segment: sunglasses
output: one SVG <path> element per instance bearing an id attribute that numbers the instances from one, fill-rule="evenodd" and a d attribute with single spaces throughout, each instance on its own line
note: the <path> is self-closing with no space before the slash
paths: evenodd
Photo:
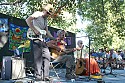
<path id="1" fill-rule="evenodd" d="M 50 12 L 47 12 L 48 15 L 51 15 Z"/>

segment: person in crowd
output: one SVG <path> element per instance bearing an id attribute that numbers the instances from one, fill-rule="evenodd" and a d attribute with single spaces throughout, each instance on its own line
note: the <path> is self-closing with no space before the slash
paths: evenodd
<path id="1" fill-rule="evenodd" d="M 50 59 L 50 52 L 45 41 L 44 40 L 44 35 L 43 38 L 40 38 L 38 37 L 41 37 L 42 33 L 39 31 L 44 30 L 46 31 L 46 35 L 49 37 L 50 37 L 54 38 L 53 37 L 49 31 L 47 25 L 47 17 L 51 15 L 52 15 L 54 8 L 53 10 L 53 5 L 51 4 L 46 4 L 43 8 L 43 10 L 41 11 L 37 11 L 35 12 L 26 19 L 26 22 L 29 27 L 32 31 L 38 38 L 37 39 L 34 39 L 33 42 L 33 50 L 34 58 L 35 74 L 36 80 L 43 80 L 47 81 L 45 80 L 49 81 L 50 80 L 49 77 L 49 69 L 50 63 L 49 65 Z"/>
<path id="2" fill-rule="evenodd" d="M 49 46 L 52 53 L 52 58 L 54 58 L 54 61 L 62 63 L 65 63 L 66 65 L 66 75 L 65 76 L 67 80 L 75 79 L 76 77 L 74 70 L 75 72 L 75 64 L 74 55 L 70 55 L 73 54 L 70 52 L 73 52 L 77 49 L 75 48 L 71 49 L 67 49 L 66 46 L 67 45 L 65 41 L 64 42 L 66 32 L 63 30 L 58 30 L 57 32 L 57 36 L 56 40 L 52 40 L 48 42 L 47 41 L 48 48 Z M 58 51 L 53 51 L 56 50 Z"/>
<path id="3" fill-rule="evenodd" d="M 122 58 L 121 51 L 118 51 L 117 54 L 116 58 L 118 61 L 122 61 L 123 59 Z"/>
<path id="4" fill-rule="evenodd" d="M 109 54 L 108 53 L 107 58 L 111 61 L 116 59 L 117 53 L 113 50 L 115 49 L 110 49 Z"/>
<path id="5" fill-rule="evenodd" d="M 125 60 L 125 48 L 123 51 L 124 56 L 123 54 L 123 60 Z"/>
<path id="6" fill-rule="evenodd" d="M 118 55 L 117 53 L 114 49 L 113 47 L 112 49 L 110 49 L 108 54 L 107 55 L 107 62 L 106 60 L 105 68 L 109 67 L 107 66 L 111 67 L 111 69 L 112 71 L 112 68 L 116 68 L 117 64 L 116 66 Z M 109 72 L 112 73 L 112 72 L 113 71 Z"/>

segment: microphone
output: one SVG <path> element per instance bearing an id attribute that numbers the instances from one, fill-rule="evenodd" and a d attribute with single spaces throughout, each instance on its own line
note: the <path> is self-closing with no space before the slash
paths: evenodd
<path id="1" fill-rule="evenodd" d="M 88 48 L 90 47 L 85 45 L 86 48 Z"/>

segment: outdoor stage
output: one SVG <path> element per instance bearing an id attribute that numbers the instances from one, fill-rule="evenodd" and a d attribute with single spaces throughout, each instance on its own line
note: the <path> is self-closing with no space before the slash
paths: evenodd
<path id="1" fill-rule="evenodd" d="M 51 81 L 34 81 L 34 78 L 32 76 L 28 76 L 24 78 L 15 80 L 0 80 L 0 83 L 73 83 L 71 82 L 78 83 L 100 83 L 96 81 L 100 80 L 98 79 L 93 79 L 95 78 L 87 79 L 89 78 L 85 76 L 81 76 L 79 77 L 75 80 L 66 80 L 65 77 L 65 69 L 56 69 L 57 74 L 58 72 L 59 77 L 58 79 L 54 71 L 53 70 L 52 68 L 50 71 L 50 73 Z M 113 70 L 113 74 L 116 74 L 116 76 L 112 75 L 108 74 L 110 75 L 104 75 L 101 80 L 105 82 L 100 82 L 102 83 L 106 82 L 104 83 L 125 83 L 125 70 Z M 110 70 L 108 67 L 106 70 L 106 73 L 109 73 L 110 71 Z"/>

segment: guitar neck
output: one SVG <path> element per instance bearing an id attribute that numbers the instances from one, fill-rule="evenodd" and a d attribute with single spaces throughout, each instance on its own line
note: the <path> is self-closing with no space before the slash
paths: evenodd
<path id="1" fill-rule="evenodd" d="M 74 49 L 67 49 L 63 52 L 66 54 L 73 52 Z"/>

